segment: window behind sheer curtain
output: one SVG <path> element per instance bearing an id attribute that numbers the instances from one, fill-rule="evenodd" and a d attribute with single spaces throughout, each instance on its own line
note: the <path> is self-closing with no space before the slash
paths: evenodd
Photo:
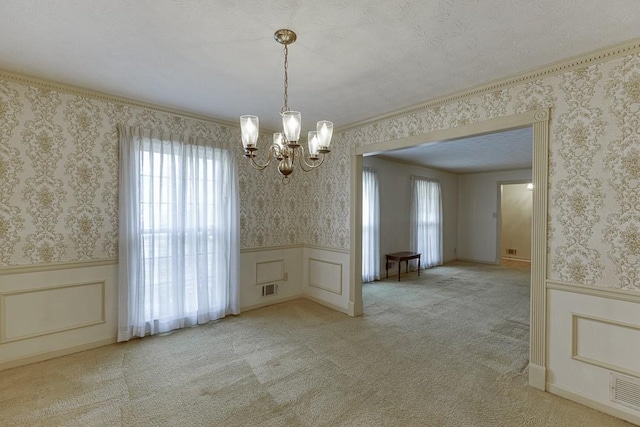
<path id="1" fill-rule="evenodd" d="M 443 253 L 442 244 L 442 206 L 441 187 L 440 183 L 434 180 L 421 177 L 411 176 L 411 188 L 412 194 L 410 243 L 412 251 L 421 253 L 421 268 L 427 268 L 442 264 Z"/>
<path id="2" fill-rule="evenodd" d="M 193 140 L 186 142 L 174 136 L 135 128 L 122 128 L 121 133 L 120 279 L 119 302 L 120 323 L 118 340 L 123 341 L 135 336 L 143 336 L 210 321 L 238 311 L 238 202 L 235 158 L 228 151 Z"/>
<path id="3" fill-rule="evenodd" d="M 375 169 L 365 167 L 363 170 L 363 187 L 362 220 L 362 282 L 370 282 L 379 278 L 380 263 L 379 246 L 379 201 L 378 176 Z"/>

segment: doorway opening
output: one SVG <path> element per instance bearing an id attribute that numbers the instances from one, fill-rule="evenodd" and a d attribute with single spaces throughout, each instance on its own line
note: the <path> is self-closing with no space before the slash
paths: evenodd
<path id="1" fill-rule="evenodd" d="M 468 137 L 527 127 L 533 127 L 533 165 L 532 169 L 533 197 L 530 306 L 529 375 L 529 384 L 544 391 L 546 378 L 545 361 L 545 288 L 546 266 L 548 147 L 549 129 L 548 124 L 549 114 L 548 110 L 539 110 L 515 115 L 487 120 L 483 122 L 377 143 L 355 148 L 351 156 L 351 222 L 350 297 L 350 311 L 354 316 L 363 314 L 362 295 L 362 250 L 361 246 L 362 232 L 362 179 L 363 157 L 423 144 L 435 144 L 446 143 Z"/>
<path id="2" fill-rule="evenodd" d="M 496 258 L 499 265 L 521 266 L 525 263 L 531 265 L 531 234 L 533 203 L 533 184 L 527 180 L 498 182 L 498 206 L 497 247 L 499 251 Z"/>

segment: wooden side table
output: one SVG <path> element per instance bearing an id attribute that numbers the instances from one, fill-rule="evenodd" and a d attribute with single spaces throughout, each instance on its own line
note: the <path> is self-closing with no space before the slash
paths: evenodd
<path id="1" fill-rule="evenodd" d="M 386 254 L 386 276 L 388 279 L 388 272 L 389 260 L 398 262 L 398 281 L 400 281 L 401 269 L 401 265 L 402 261 L 405 261 L 406 267 L 406 272 L 408 272 L 408 264 L 409 260 L 416 259 L 418 260 L 418 277 L 420 274 L 420 262 L 421 254 L 413 252 L 408 251 L 404 252 L 401 252 L 389 254 Z"/>

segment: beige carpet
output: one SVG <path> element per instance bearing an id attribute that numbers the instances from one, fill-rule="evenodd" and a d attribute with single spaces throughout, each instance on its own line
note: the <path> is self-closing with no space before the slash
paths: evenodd
<path id="1" fill-rule="evenodd" d="M 453 426 L 621 426 L 630 424 L 525 385 L 528 344 L 528 271 L 459 263 L 424 272 L 419 279 L 411 272 L 402 280 L 364 284 L 365 317 L 352 318 L 303 299 L 257 310 L 166 336 L 151 337 L 97 349 L 28 366 L 0 372 L 0 426 Z"/>

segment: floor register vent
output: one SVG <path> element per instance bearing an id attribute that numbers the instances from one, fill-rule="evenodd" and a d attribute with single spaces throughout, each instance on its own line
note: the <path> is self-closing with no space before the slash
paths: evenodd
<path id="1" fill-rule="evenodd" d="M 267 296 L 276 295 L 277 293 L 277 284 L 268 284 L 262 286 L 262 295 L 263 297 Z"/>
<path id="2" fill-rule="evenodd" d="M 611 373 L 611 401 L 625 406 L 640 412 L 640 379 L 625 376 L 615 373 Z"/>

